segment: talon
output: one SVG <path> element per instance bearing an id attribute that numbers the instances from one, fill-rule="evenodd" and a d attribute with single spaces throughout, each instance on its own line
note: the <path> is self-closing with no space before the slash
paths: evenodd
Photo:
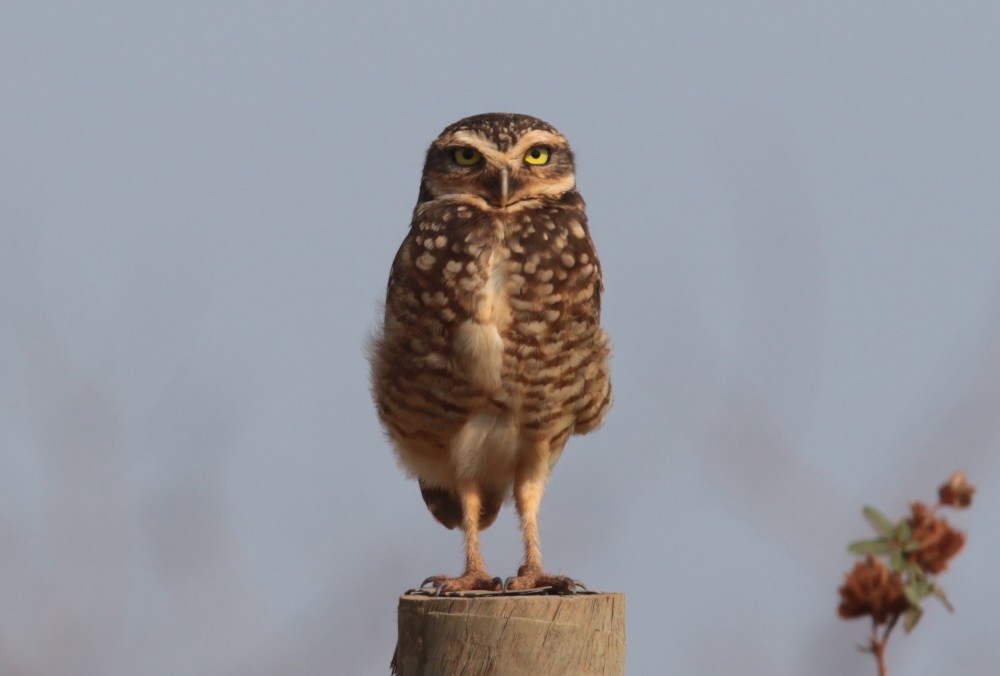
<path id="1" fill-rule="evenodd" d="M 577 580 L 567 577 L 556 577 L 551 580 L 555 589 L 563 593 L 571 595 L 576 593 Z"/>
<path id="2" fill-rule="evenodd" d="M 582 591 L 589 591 L 581 581 L 566 576 L 552 575 L 541 573 L 522 567 L 517 576 L 506 579 L 503 590 L 508 593 L 529 593 L 576 594 L 578 589 Z"/>
<path id="3" fill-rule="evenodd" d="M 475 591 L 490 591 L 495 592 L 502 588 L 502 580 L 498 577 L 481 576 L 474 574 L 468 574 L 455 578 L 441 575 L 428 577 L 421 584 L 422 593 L 438 597 L 462 595 L 466 592 Z"/>

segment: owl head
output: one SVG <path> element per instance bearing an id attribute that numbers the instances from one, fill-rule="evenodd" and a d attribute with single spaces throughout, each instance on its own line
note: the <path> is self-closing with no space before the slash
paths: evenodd
<path id="1" fill-rule="evenodd" d="M 419 202 L 450 196 L 470 196 L 481 199 L 492 208 L 505 209 L 540 198 L 557 198 L 575 189 L 575 173 L 574 158 L 568 142 L 555 128 L 540 119 L 526 115 L 506 113 L 486 113 L 463 119 L 448 126 L 428 148 L 423 175 Z"/>

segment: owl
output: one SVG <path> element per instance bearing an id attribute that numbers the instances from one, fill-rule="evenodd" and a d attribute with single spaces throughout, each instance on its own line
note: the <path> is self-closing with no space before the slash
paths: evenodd
<path id="1" fill-rule="evenodd" d="M 382 322 L 370 346 L 372 392 L 378 415 L 404 468 L 418 483 L 424 502 L 434 518 L 449 529 L 460 527 L 464 536 L 466 567 L 459 577 L 433 576 L 423 582 L 440 592 L 522 590 L 546 587 L 572 593 L 578 583 L 569 577 L 549 574 L 542 565 L 537 517 L 546 483 L 569 438 L 598 428 L 610 406 L 609 339 L 600 322 L 602 272 L 588 228 L 584 202 L 576 187 L 574 156 L 567 139 L 548 123 L 525 114 L 491 113 L 468 117 L 445 128 L 428 150 L 410 228 L 391 266 Z M 479 533 L 494 522 L 503 503 L 512 493 L 525 545 L 523 565 L 508 579 L 490 576 L 481 555 Z"/>

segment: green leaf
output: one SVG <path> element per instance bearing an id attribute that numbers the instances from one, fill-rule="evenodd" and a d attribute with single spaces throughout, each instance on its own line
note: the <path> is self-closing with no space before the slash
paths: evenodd
<path id="1" fill-rule="evenodd" d="M 877 533 L 887 538 L 893 537 L 895 526 L 887 517 L 874 507 L 868 506 L 863 507 L 863 513 L 865 517 Z"/>
<path id="2" fill-rule="evenodd" d="M 933 595 L 940 599 L 941 601 L 950 612 L 954 612 L 954 607 L 948 599 L 943 589 L 936 585 L 931 585 L 929 592 L 929 594 Z"/>
<path id="3" fill-rule="evenodd" d="M 876 539 L 855 541 L 848 546 L 849 551 L 855 554 L 865 555 L 869 554 L 876 555 L 881 555 L 889 552 L 889 545 L 885 538 L 880 538 Z"/>
<path id="4" fill-rule="evenodd" d="M 890 555 L 890 566 L 893 571 L 900 573 L 906 568 L 906 562 L 903 553 L 897 549 L 892 549 Z"/>
<path id="5" fill-rule="evenodd" d="M 931 594 L 933 590 L 933 585 L 928 581 L 926 577 L 920 577 L 914 579 L 913 583 L 914 587 L 920 594 L 922 598 L 925 598 Z"/>
<path id="6" fill-rule="evenodd" d="M 913 585 L 906 585 L 904 588 L 904 594 L 911 607 L 915 606 L 919 607 L 921 602 L 927 595 L 927 593 L 923 593 L 920 589 Z"/>
<path id="7" fill-rule="evenodd" d="M 909 633 L 916 627 L 922 616 L 923 612 L 919 606 L 910 606 L 906 611 L 904 615 L 904 628 L 907 633 Z"/>
<path id="8" fill-rule="evenodd" d="M 912 529 L 909 523 L 904 518 L 896 525 L 894 534 L 896 541 L 905 545 L 912 544 Z"/>

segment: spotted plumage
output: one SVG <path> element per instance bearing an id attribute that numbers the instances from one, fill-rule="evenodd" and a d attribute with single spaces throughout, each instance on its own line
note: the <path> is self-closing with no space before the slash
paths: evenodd
<path id="1" fill-rule="evenodd" d="M 434 583 L 445 591 L 497 588 L 497 580 L 488 575 L 479 550 L 478 533 L 494 521 L 504 499 L 513 492 L 525 542 L 525 561 L 507 587 L 519 589 L 548 585 L 569 590 L 573 580 L 543 572 L 536 519 L 546 480 L 571 435 L 589 432 L 600 425 L 610 405 L 609 340 L 600 323 L 601 269 L 588 229 L 583 200 L 576 190 L 574 157 L 567 141 L 553 126 L 531 116 L 499 113 L 469 117 L 447 127 L 428 149 L 418 198 L 410 228 L 393 262 L 387 290 L 384 321 L 371 348 L 373 394 L 378 413 L 406 470 L 418 480 L 427 507 L 442 525 L 464 529 L 467 570 L 457 578 L 435 576 Z"/>

